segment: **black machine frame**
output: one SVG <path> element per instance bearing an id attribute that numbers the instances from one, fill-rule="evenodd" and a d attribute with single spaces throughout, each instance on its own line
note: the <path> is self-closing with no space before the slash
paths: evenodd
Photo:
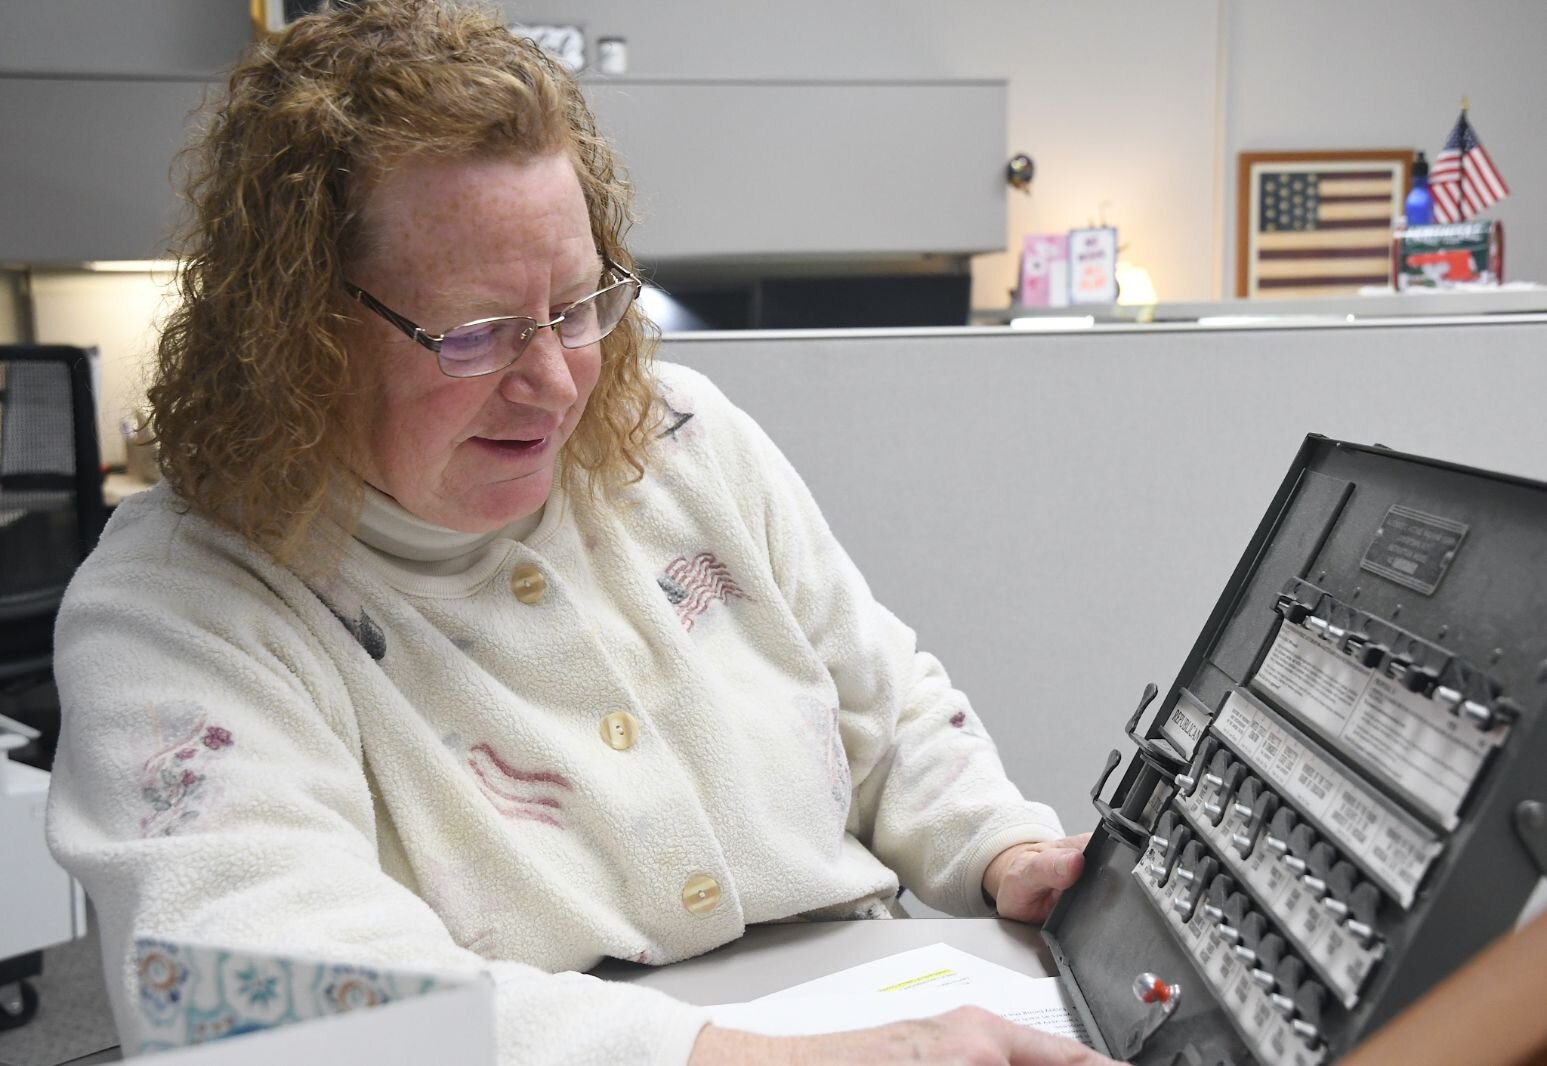
<path id="1" fill-rule="evenodd" d="M 1141 730 L 1153 685 L 1126 726 L 1136 750 L 1106 799 L 1121 753 L 1114 749 L 1091 794 L 1102 819 L 1086 852 L 1086 873 L 1043 928 L 1069 998 L 1109 1055 L 1147 1064 L 1321 1063 L 1342 1055 L 1513 924 L 1547 862 L 1547 548 L 1547 484 L 1313 435 L 1307 437 L 1158 711 Z M 1402 697 L 1382 707 L 1391 733 L 1339 739 L 1315 709 L 1321 664 Z M 1395 756 L 1407 728 L 1424 734 L 1436 752 L 1481 750 L 1456 801 L 1404 776 Z M 1349 826 L 1349 810 L 1375 812 L 1383 841 Z M 1267 820 L 1281 808 L 1300 832 L 1291 845 Z M 1354 798 L 1335 808 L 1309 810 L 1326 793 Z M 1301 674 L 1284 682 L 1286 661 Z M 1284 649 L 1307 649 L 1302 663 Z"/>

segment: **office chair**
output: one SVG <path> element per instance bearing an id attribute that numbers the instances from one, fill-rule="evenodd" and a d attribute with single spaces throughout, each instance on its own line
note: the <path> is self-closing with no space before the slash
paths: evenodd
<path id="1" fill-rule="evenodd" d="M 105 520 L 95 414 L 88 357 L 84 349 L 61 346 L 0 346 L 0 694 L 15 694 L 51 679 L 53 622 L 65 587 L 79 564 L 95 544 Z"/>
<path id="2" fill-rule="evenodd" d="M 64 590 L 78 565 L 95 544 L 106 520 L 88 353 L 80 348 L 57 346 L 0 346 L 0 697 L 31 690 L 52 679 L 52 636 L 54 621 Z M 0 961 L 0 984 L 18 984 L 22 998 L 19 1012 L 0 1007 L 0 1032 L 27 1023 L 38 1008 L 38 996 L 26 979 L 42 972 L 42 955 L 37 951 Z M 41 744 L 40 759 L 47 769 L 58 736 L 56 709 Z"/>

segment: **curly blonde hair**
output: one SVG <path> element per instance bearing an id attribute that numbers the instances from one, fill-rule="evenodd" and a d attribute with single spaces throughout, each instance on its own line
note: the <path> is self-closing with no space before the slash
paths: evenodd
<path id="1" fill-rule="evenodd" d="M 361 209 L 374 175 L 406 156 L 528 158 L 563 150 L 574 159 L 599 252 L 624 266 L 633 265 L 622 242 L 630 218 L 629 189 L 574 80 L 533 43 L 512 34 L 494 14 L 447 0 L 371 0 L 299 19 L 280 36 L 255 44 L 238 63 L 208 127 L 184 150 L 192 214 L 181 236 L 180 303 L 162 329 L 149 401 L 164 474 L 182 499 L 290 563 L 321 514 L 345 500 L 344 519 L 351 522 L 362 488 L 355 470 L 365 436 L 350 400 L 371 387 L 371 369 L 352 361 L 341 338 L 356 311 L 339 286 L 346 268 L 362 252 Z M 635 306 L 602 345 L 602 373 L 563 455 L 563 478 L 584 470 L 588 489 L 641 476 L 654 422 L 647 366 L 656 332 Z"/>

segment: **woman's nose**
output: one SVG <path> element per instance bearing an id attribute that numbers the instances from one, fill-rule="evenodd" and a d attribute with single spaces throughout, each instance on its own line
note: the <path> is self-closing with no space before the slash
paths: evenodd
<path id="1" fill-rule="evenodd" d="M 576 400 L 578 394 L 568 360 L 568 350 L 561 345 L 555 325 L 538 328 L 518 358 L 504 373 L 500 386 L 501 395 L 510 402 L 556 410 L 566 408 Z"/>

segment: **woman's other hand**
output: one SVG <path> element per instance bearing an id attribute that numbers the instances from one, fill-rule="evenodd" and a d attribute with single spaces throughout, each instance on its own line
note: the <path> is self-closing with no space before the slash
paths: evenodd
<path id="1" fill-rule="evenodd" d="M 1077 882 L 1084 868 L 1083 851 L 1091 838 L 1088 833 L 1044 842 L 1015 845 L 997 855 L 985 871 L 983 886 L 986 897 L 995 905 L 999 916 L 1021 921 L 1039 923 L 1045 921 L 1062 892 Z"/>
<path id="2" fill-rule="evenodd" d="M 702 1031 L 687 1066 L 716 1066 L 733 1063 L 748 1066 L 884 1066 L 893 1062 L 924 1066 L 1097 1066 L 1113 1062 L 1076 1041 L 1021 1026 L 980 1008 L 962 1007 L 932 1018 L 894 1023 L 874 1028 L 816 1036 L 775 1038 L 711 1026 Z"/>

